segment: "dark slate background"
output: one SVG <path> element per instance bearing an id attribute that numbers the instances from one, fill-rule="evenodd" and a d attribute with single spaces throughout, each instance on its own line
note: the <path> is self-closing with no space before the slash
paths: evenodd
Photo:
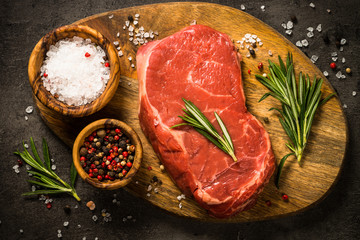
<path id="1" fill-rule="evenodd" d="M 57 239 L 57 229 L 62 230 L 63 239 L 81 239 L 85 236 L 89 239 L 159 239 L 339 239 L 360 239 L 360 180 L 360 143 L 359 138 L 360 86 L 359 81 L 360 47 L 359 4 L 357 0 L 337 1 L 317 0 L 315 9 L 308 6 L 311 1 L 290 0 L 252 1 L 210 1 L 240 9 L 240 4 L 244 4 L 248 13 L 260 19 L 287 37 L 293 43 L 306 37 L 306 28 L 310 26 L 315 27 L 321 22 L 324 32 L 328 30 L 331 41 L 329 45 L 324 44 L 321 35 L 315 31 L 315 37 L 309 40 L 309 47 L 302 50 L 309 55 L 318 55 L 319 59 L 316 64 L 322 71 L 326 70 L 330 73 L 329 80 L 338 93 L 342 103 L 349 106 L 344 110 L 348 121 L 349 135 L 349 145 L 342 172 L 338 182 L 326 199 L 314 207 L 300 214 L 280 219 L 257 222 L 232 224 L 207 223 L 173 216 L 141 199 L 132 196 L 123 190 L 108 192 L 95 190 L 80 179 L 77 182 L 77 190 L 82 200 L 77 209 L 75 199 L 68 196 L 54 196 L 53 208 L 48 210 L 43 202 L 33 198 L 23 198 L 20 194 L 31 189 L 26 182 L 27 175 L 24 166 L 18 175 L 12 169 L 18 158 L 11 153 L 21 147 L 20 142 L 34 136 L 38 145 L 42 136 L 47 139 L 53 157 L 56 161 L 57 173 L 67 179 L 71 160 L 71 150 L 62 143 L 43 122 L 36 110 L 31 114 L 25 114 L 25 108 L 33 103 L 27 76 L 27 64 L 31 51 L 40 38 L 54 28 L 68 24 L 91 15 L 117 9 L 163 1 L 150 1 L 80 0 L 68 1 L 42 0 L 16 1 L 1 0 L 1 28 L 0 35 L 1 73 L 0 100 L 1 104 L 0 125 L 1 162 L 0 169 L 0 239 Z M 345 80 L 338 80 L 329 67 L 331 60 L 330 53 L 337 50 L 334 41 L 335 32 L 348 40 L 343 52 L 338 55 L 346 58 L 346 64 L 336 61 L 340 69 L 345 73 L 345 67 L 351 67 L 353 74 Z M 105 208 L 112 216 L 112 222 L 104 223 L 101 218 L 96 223 L 91 220 L 92 213 L 86 208 L 85 203 L 93 199 L 97 205 L 95 214 L 100 216 L 100 211 Z M 287 36 L 280 23 L 289 21 L 291 15 L 296 15 L 298 20 L 292 36 Z M 72 210 L 70 215 L 64 214 L 63 207 L 67 204 L 71 205 Z M 112 203 L 114 192 L 120 202 L 120 207 Z M 123 218 L 130 215 L 137 220 L 123 222 Z M 63 227 L 63 221 L 70 221 L 69 228 Z M 265 13 L 260 10 L 261 4 L 266 6 Z M 352 91 L 357 91 L 359 95 L 352 97 Z M 29 116 L 28 122 L 23 118 Z M 21 235 L 19 229 L 25 231 Z M 330 15 L 326 10 L 331 9 Z"/>

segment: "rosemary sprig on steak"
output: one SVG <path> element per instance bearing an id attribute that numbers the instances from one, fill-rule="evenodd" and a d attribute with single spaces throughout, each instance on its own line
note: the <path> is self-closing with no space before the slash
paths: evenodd
<path id="1" fill-rule="evenodd" d="M 77 172 L 72 162 L 70 173 L 71 177 L 71 185 L 62 180 L 51 168 L 51 162 L 49 154 L 48 147 L 46 140 L 44 138 L 42 144 L 43 148 L 43 152 L 44 162 L 40 159 L 39 155 L 32 138 L 30 138 L 30 143 L 32 151 L 34 157 L 30 155 L 24 144 L 24 151 L 22 152 L 18 151 L 14 153 L 19 156 L 36 171 L 28 170 L 28 173 L 31 173 L 33 177 L 39 181 L 28 180 L 29 183 L 37 185 L 43 187 L 44 189 L 32 191 L 32 192 L 23 193 L 22 195 L 26 196 L 31 195 L 46 194 L 50 194 L 67 193 L 72 196 L 77 200 L 80 201 L 80 199 L 76 192 L 74 187 L 77 174 Z"/>
<path id="2" fill-rule="evenodd" d="M 216 129 L 200 110 L 190 101 L 183 98 L 182 100 L 184 101 L 186 109 L 181 109 L 185 112 L 184 116 L 177 116 L 186 122 L 182 123 L 172 126 L 171 128 L 180 127 L 178 126 L 188 125 L 194 127 L 196 131 L 197 131 L 204 136 L 223 151 L 231 156 L 236 163 L 237 159 L 234 153 L 234 149 L 233 145 L 232 140 L 223 122 L 218 114 L 214 112 L 215 116 L 223 134 L 222 136 L 218 133 Z"/>
<path id="3" fill-rule="evenodd" d="M 315 113 L 318 107 L 327 102 L 334 94 L 330 94 L 326 98 L 321 100 L 321 87 L 324 80 L 315 78 L 311 84 L 310 79 L 308 75 L 304 76 L 300 71 L 298 85 L 296 82 L 293 63 L 292 54 L 289 53 L 286 60 L 286 66 L 279 55 L 279 65 L 274 64 L 273 62 L 269 60 L 269 69 L 270 73 L 266 77 L 259 75 L 255 75 L 257 80 L 259 81 L 271 91 L 263 95 L 259 102 L 270 96 L 274 97 L 280 101 L 283 109 L 273 108 L 269 110 L 277 110 L 280 114 L 279 121 L 291 141 L 285 144 L 292 152 L 284 156 L 281 160 L 278 169 L 275 181 L 276 186 L 278 187 L 281 171 L 287 158 L 291 155 L 295 155 L 299 163 L 300 163 L 307 143 L 311 128 Z"/>

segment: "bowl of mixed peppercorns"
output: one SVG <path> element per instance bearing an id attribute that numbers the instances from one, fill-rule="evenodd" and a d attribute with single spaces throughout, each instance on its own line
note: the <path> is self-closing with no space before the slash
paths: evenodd
<path id="1" fill-rule="evenodd" d="M 73 146 L 73 161 L 76 169 L 82 179 L 96 188 L 112 190 L 123 187 L 129 183 L 140 167 L 142 159 L 142 145 L 140 139 L 134 130 L 130 126 L 123 122 L 115 119 L 102 119 L 94 122 L 85 127 L 79 134 L 76 139 Z"/>

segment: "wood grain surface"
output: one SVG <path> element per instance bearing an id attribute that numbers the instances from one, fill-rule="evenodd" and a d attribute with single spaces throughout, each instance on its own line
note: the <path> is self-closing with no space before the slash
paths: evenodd
<path id="1" fill-rule="evenodd" d="M 188 198 L 182 201 L 182 209 L 179 209 L 179 202 L 176 197 L 182 193 L 174 184 L 167 173 L 160 170 L 160 162 L 141 130 L 138 118 L 138 86 L 136 68 L 131 68 L 128 56 L 135 58 L 138 47 L 129 42 L 128 30 L 123 30 L 123 25 L 129 15 L 140 14 L 139 25 L 148 30 L 159 31 L 159 39 L 170 35 L 189 25 L 192 20 L 197 20 L 197 24 L 203 24 L 225 33 L 235 40 L 240 40 L 247 33 L 255 34 L 261 38 L 264 45 L 259 47 L 254 58 L 246 58 L 247 50 L 239 49 L 243 57 L 242 66 L 242 73 L 247 109 L 262 122 L 269 133 L 277 162 L 289 151 L 284 144 L 289 141 L 278 120 L 278 114 L 273 111 L 268 111 L 269 107 L 280 106 L 279 102 L 270 97 L 261 103 L 257 102 L 267 90 L 254 77 L 254 73 L 260 73 L 257 66 L 260 61 L 264 64 L 264 72 L 268 69 L 267 58 L 277 62 L 277 55 L 285 58 L 288 52 L 293 53 L 296 74 L 302 71 L 313 77 L 315 75 L 324 79 L 323 91 L 326 95 L 335 91 L 322 74 L 300 50 L 280 34 L 266 24 L 242 11 L 224 6 L 206 3 L 166 3 L 128 8 L 100 14 L 83 19 L 75 23 L 86 25 L 98 30 L 111 41 L 119 41 L 124 54 L 120 59 L 121 71 L 121 80 L 116 93 L 107 106 L 97 113 L 84 118 L 73 118 L 62 115 L 46 107 L 34 96 L 34 100 L 44 121 L 70 148 L 80 130 L 92 121 L 102 118 L 115 118 L 125 122 L 135 129 L 142 141 L 144 154 L 142 165 L 131 183 L 127 185 L 126 190 L 133 194 L 146 200 L 159 207 L 177 215 L 209 221 L 230 222 L 254 221 L 280 217 L 300 212 L 315 204 L 325 197 L 329 191 L 336 182 L 342 166 L 347 144 L 347 127 L 345 118 L 338 98 L 334 97 L 325 105 L 318 110 L 313 125 L 306 151 L 300 167 L 294 158 L 289 158 L 284 167 L 279 190 L 275 187 L 273 177 L 265 188 L 254 208 L 227 219 L 216 219 L 208 215 L 206 211 L 198 206 L 195 200 Z M 154 186 L 151 180 L 155 175 L 162 181 L 162 185 Z M 150 184 L 159 189 L 158 193 L 146 191 Z M 281 193 L 285 193 L 290 197 L 288 202 L 281 201 Z M 269 208 L 265 203 L 269 199 L 272 204 Z M 247 73 L 248 69 L 252 69 L 252 75 Z M 265 117 L 269 119 L 268 123 L 263 122 Z M 268 55 L 269 50 L 273 52 L 273 56 Z M 119 31 L 120 37 L 115 37 Z"/>

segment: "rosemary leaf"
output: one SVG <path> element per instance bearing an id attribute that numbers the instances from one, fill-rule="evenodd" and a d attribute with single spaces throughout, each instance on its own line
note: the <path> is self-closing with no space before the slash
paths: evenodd
<path id="1" fill-rule="evenodd" d="M 71 186 L 62 180 L 55 172 L 51 170 L 51 165 L 49 153 L 48 146 L 45 139 L 43 139 L 43 158 L 45 162 L 41 161 L 35 146 L 33 139 L 31 137 L 30 142 L 32 150 L 35 157 L 31 156 L 25 147 L 23 152 L 18 151 L 14 153 L 18 155 L 28 164 L 35 169 L 27 171 L 32 174 L 34 178 L 40 181 L 28 180 L 28 182 L 42 187 L 46 189 L 44 189 L 31 192 L 24 193 L 25 196 L 31 195 L 42 194 L 48 194 L 67 193 L 73 196 L 76 200 L 81 201 L 77 194 L 75 190 L 74 185 L 77 173 L 73 165 L 71 168 Z"/>
<path id="2" fill-rule="evenodd" d="M 285 145 L 293 152 L 286 155 L 281 159 L 276 180 L 276 185 L 278 188 L 278 183 L 280 176 L 281 170 L 287 158 L 291 155 L 295 155 L 299 163 L 301 161 L 311 129 L 312 124 L 317 108 L 327 102 L 335 94 L 331 94 L 322 100 L 321 99 L 322 92 L 321 91 L 323 80 L 315 77 L 311 84 L 309 75 L 301 73 L 300 71 L 298 83 L 296 80 L 294 69 L 292 54 L 288 53 L 285 66 L 285 64 L 279 55 L 279 65 L 274 64 L 273 62 L 269 60 L 269 70 L 268 79 L 260 75 L 256 75 L 257 80 L 271 91 L 262 96 L 259 102 L 270 96 L 271 96 L 280 101 L 282 105 L 282 110 L 276 108 L 272 108 L 269 110 L 277 110 L 280 114 L 279 121 L 289 138 L 291 142 Z"/>
<path id="3" fill-rule="evenodd" d="M 190 101 L 183 98 L 185 105 L 185 109 L 181 109 L 185 112 L 184 116 L 179 116 L 185 123 L 176 124 L 169 129 L 186 125 L 194 127 L 196 131 L 197 131 L 219 148 L 226 153 L 230 155 L 235 162 L 237 161 L 234 151 L 233 144 L 230 135 L 227 130 L 224 124 L 219 115 L 215 111 L 214 113 L 218 123 L 222 131 L 222 137 L 215 128 L 202 112 Z"/>

